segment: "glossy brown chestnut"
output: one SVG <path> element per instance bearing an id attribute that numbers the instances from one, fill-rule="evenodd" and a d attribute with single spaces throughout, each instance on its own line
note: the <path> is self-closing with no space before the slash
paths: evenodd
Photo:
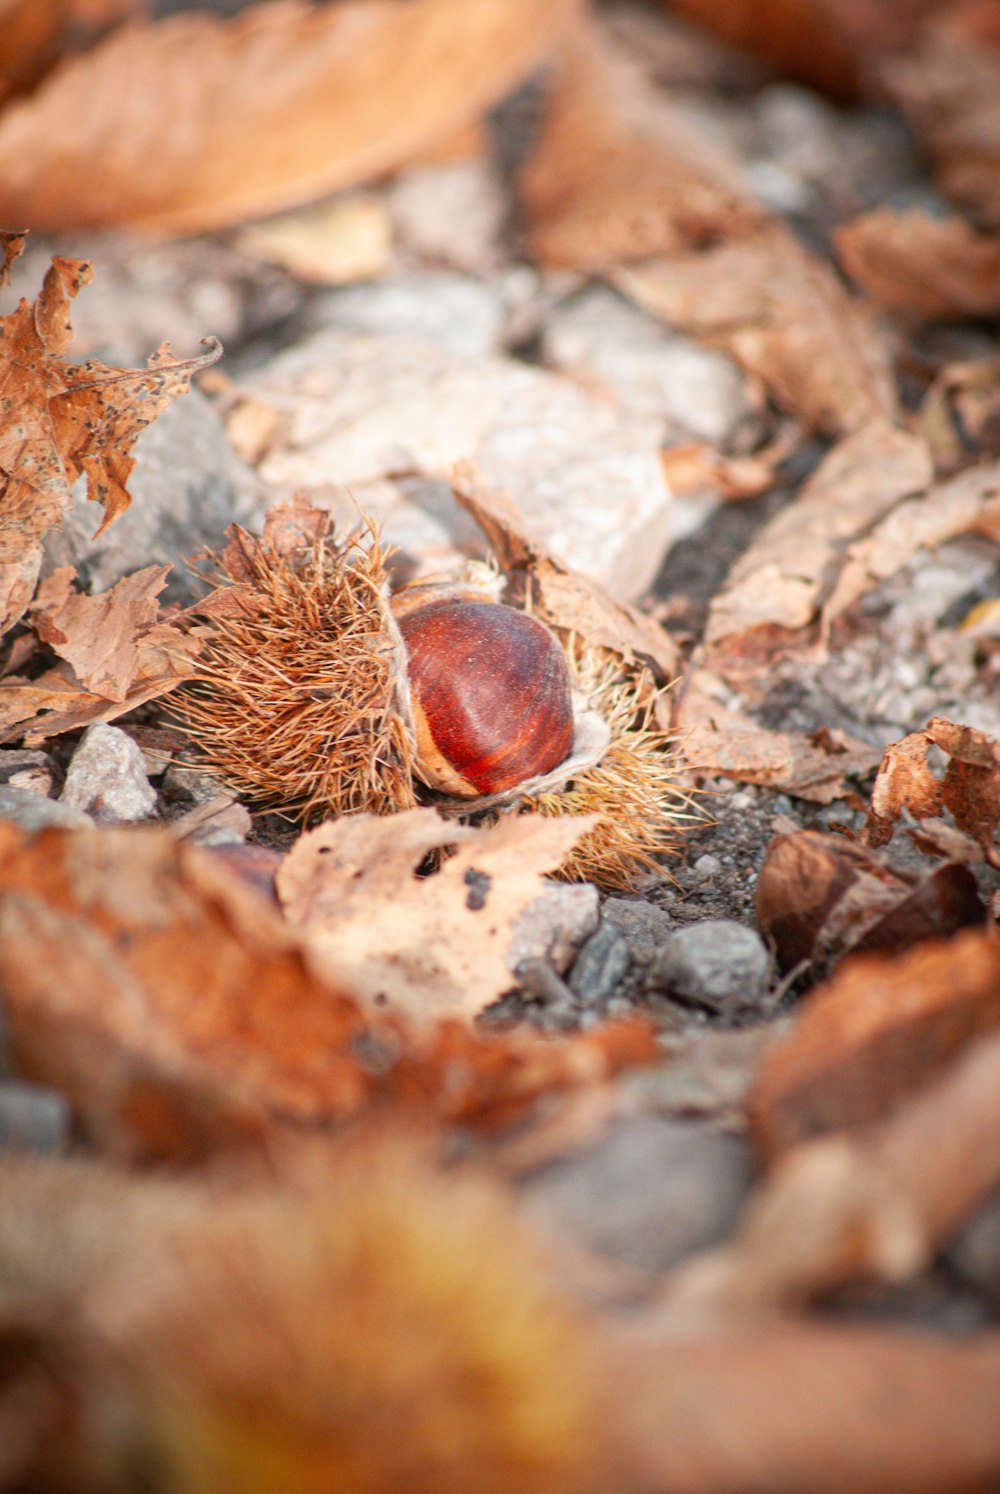
<path id="1" fill-rule="evenodd" d="M 562 647 L 544 623 L 499 603 L 462 599 L 432 601 L 403 617 L 399 625 L 407 649 L 409 677 L 417 737 L 418 772 L 431 787 L 464 797 L 501 792 L 554 769 L 570 755 L 575 737 L 569 670 Z"/>

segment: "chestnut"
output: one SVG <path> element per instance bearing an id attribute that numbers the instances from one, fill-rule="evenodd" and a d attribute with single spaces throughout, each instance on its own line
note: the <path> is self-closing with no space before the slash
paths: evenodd
<path id="1" fill-rule="evenodd" d="M 500 793 L 555 769 L 573 752 L 574 718 L 570 676 L 565 654 L 556 636 L 539 620 L 498 602 L 452 597 L 427 602 L 400 618 L 399 625 L 405 646 L 417 747 L 417 773 L 428 786 L 461 798 Z"/>

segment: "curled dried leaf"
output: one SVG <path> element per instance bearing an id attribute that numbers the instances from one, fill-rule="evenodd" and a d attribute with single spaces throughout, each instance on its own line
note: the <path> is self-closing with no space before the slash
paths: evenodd
<path id="1" fill-rule="evenodd" d="M 868 847 L 835 835 L 808 830 L 777 835 L 770 843 L 757 883 L 756 910 L 762 933 L 773 942 L 780 966 L 788 970 L 807 960 L 819 974 L 828 970 L 847 954 L 874 950 L 899 951 L 928 938 L 945 936 L 965 927 L 982 924 L 987 916 L 973 875 L 964 864 L 947 861 L 924 875 L 892 865 L 886 857 Z"/>

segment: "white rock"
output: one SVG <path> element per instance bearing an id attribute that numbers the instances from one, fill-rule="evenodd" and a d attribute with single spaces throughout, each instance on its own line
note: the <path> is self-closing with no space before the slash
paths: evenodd
<path id="1" fill-rule="evenodd" d="M 580 381 L 587 389 L 603 391 L 632 412 L 662 421 L 665 440 L 697 439 L 723 445 L 750 412 L 743 376 L 727 356 L 701 347 L 664 327 L 662 323 L 603 287 L 594 286 L 557 308 L 549 319 L 543 339 L 545 362 Z"/>
<path id="2" fill-rule="evenodd" d="M 310 318 L 316 328 L 330 327 L 379 335 L 415 337 L 433 342 L 463 357 L 480 358 L 497 353 L 502 343 L 507 312 L 501 295 L 495 287 L 453 272 L 425 271 L 341 288 L 319 297 Z"/>
<path id="3" fill-rule="evenodd" d="M 136 743 L 122 730 L 102 722 L 96 722 L 86 730 L 70 762 L 60 802 L 64 805 L 116 821 L 137 821 L 147 818 L 156 806 L 156 794 L 146 777 L 142 752 Z"/>
<path id="4" fill-rule="evenodd" d="M 505 358 L 466 360 L 433 343 L 400 337 L 378 337 L 327 330 L 277 357 L 244 385 L 245 403 L 236 407 L 230 427 L 234 440 L 256 456 L 262 478 L 285 496 L 303 490 L 321 503 L 348 488 L 403 472 L 446 478 L 457 462 L 471 461 L 484 486 L 505 491 L 521 509 L 529 530 L 570 567 L 598 579 L 621 599 L 637 598 L 652 580 L 673 537 L 673 509 L 660 462 L 658 423 L 625 415 L 611 405 L 591 398 L 568 380 Z"/>

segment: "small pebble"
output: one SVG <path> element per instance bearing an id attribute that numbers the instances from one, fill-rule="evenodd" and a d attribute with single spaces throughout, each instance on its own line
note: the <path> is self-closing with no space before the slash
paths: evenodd
<path id="1" fill-rule="evenodd" d="M 705 920 L 672 934 L 655 959 L 647 978 L 650 989 L 668 992 L 671 997 L 728 1017 L 759 1010 L 768 987 L 770 963 L 766 948 L 756 933 L 731 920 Z"/>
<path id="2" fill-rule="evenodd" d="M 569 984 L 583 1006 L 595 1007 L 607 1001 L 627 972 L 630 961 L 628 941 L 611 925 L 606 923 L 592 935 L 581 948 L 569 977 Z"/>
<path id="3" fill-rule="evenodd" d="M 719 858 L 711 854 L 703 854 L 694 862 L 693 869 L 700 880 L 707 881 L 720 874 L 722 870 L 722 864 Z"/>
<path id="4" fill-rule="evenodd" d="M 157 797 L 145 774 L 143 754 L 137 744 L 122 730 L 103 722 L 97 722 L 87 728 L 70 762 L 60 802 L 71 808 L 92 812 L 98 818 L 120 822 L 132 822 L 146 819 L 156 807 Z"/>
<path id="5" fill-rule="evenodd" d="M 518 975 L 523 964 L 529 960 L 546 960 L 560 975 L 567 970 L 581 944 L 597 929 L 599 920 L 599 902 L 596 888 L 587 883 L 575 884 L 550 883 L 544 892 L 529 903 L 515 923 L 513 938 L 507 957 L 508 967 Z"/>
<path id="6" fill-rule="evenodd" d="M 627 942 L 633 959 L 648 959 L 675 929 L 674 920 L 666 910 L 642 899 L 608 897 L 602 907 L 602 921 L 617 930 Z"/>

